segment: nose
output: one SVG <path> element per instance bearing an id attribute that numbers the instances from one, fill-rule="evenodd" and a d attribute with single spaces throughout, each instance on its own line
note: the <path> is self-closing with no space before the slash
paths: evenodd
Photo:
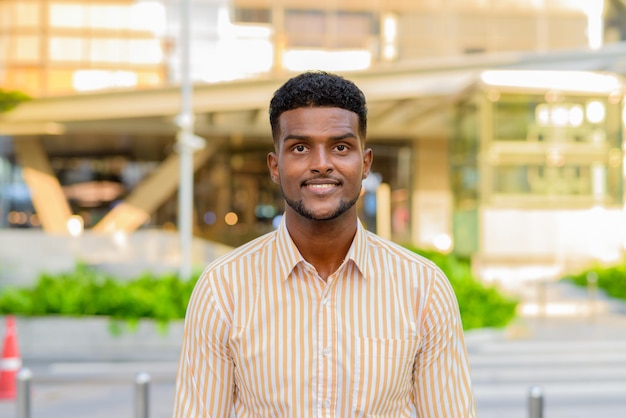
<path id="1" fill-rule="evenodd" d="M 318 173 L 330 173 L 332 170 L 332 163 L 330 155 L 328 155 L 328 151 L 323 147 L 316 147 L 312 153 L 311 162 L 311 171 Z"/>

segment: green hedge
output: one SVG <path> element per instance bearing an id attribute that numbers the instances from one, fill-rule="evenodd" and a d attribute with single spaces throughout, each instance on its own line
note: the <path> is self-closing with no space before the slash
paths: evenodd
<path id="1" fill-rule="evenodd" d="M 563 280 L 569 281 L 580 286 L 587 286 L 590 278 L 596 279 L 597 287 L 605 292 L 609 296 L 619 299 L 626 300 L 626 259 L 618 264 L 610 266 L 594 266 L 577 274 L 564 278 Z"/>
<path id="2" fill-rule="evenodd" d="M 21 103 L 30 100 L 30 97 L 24 93 L 17 91 L 7 91 L 0 88 L 0 113 L 9 111 L 16 107 Z"/>
<path id="3" fill-rule="evenodd" d="M 175 273 L 158 276 L 146 273 L 131 281 L 120 280 L 84 265 L 78 265 L 74 271 L 55 275 L 43 273 L 32 288 L 21 288 L 13 287 L 5 289 L 0 293 L 0 314 L 11 314 L 27 316 L 61 315 L 72 316 L 107 316 L 112 318 L 114 322 L 125 321 L 132 326 L 141 318 L 151 318 L 164 325 L 173 320 L 183 318 L 196 279 L 184 281 L 179 279 Z"/>
<path id="4" fill-rule="evenodd" d="M 157 276 L 147 273 L 133 280 L 119 280 L 106 274 L 79 264 L 74 271 L 56 275 L 42 274 L 32 288 L 6 288 L 0 294 L 0 314 L 11 314 L 27 316 L 60 315 L 76 316 L 89 315 L 109 316 L 115 321 L 126 321 L 133 325 L 141 318 L 152 318 L 165 326 L 170 320 L 183 319 L 193 287 L 199 275 L 199 271 L 189 280 L 180 280 L 176 274 L 168 274 Z M 468 262 L 449 255 L 442 255 L 434 252 L 428 253 L 418 251 L 438 264 L 449 278 L 457 296 L 465 329 L 506 326 L 514 317 L 517 301 L 504 296 L 492 287 L 486 287 L 472 277 Z"/>
<path id="5" fill-rule="evenodd" d="M 463 323 L 464 329 L 489 328 L 502 328 L 509 324 L 515 317 L 519 301 L 515 298 L 499 291 L 496 287 L 483 284 L 473 276 L 469 260 L 457 257 L 451 254 L 443 254 L 432 251 L 425 251 L 407 246 L 413 251 L 429 259 L 439 266 L 449 279 L 457 297 Z"/>

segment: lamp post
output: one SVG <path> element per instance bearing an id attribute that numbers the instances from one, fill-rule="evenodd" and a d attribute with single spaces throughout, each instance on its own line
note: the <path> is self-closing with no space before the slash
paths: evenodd
<path id="1" fill-rule="evenodd" d="M 193 237 L 193 226 L 192 222 L 193 212 L 193 180 L 194 176 L 193 159 L 194 151 L 201 149 L 205 146 L 205 140 L 193 134 L 194 119 L 193 106 L 193 87 L 191 79 L 190 58 L 190 23 L 191 7 L 190 0 L 181 0 L 180 31 L 180 68 L 181 80 L 180 84 L 181 96 L 181 109 L 177 119 L 179 130 L 177 136 L 177 150 L 179 154 L 180 168 L 180 173 L 178 199 L 178 223 L 180 246 L 180 265 L 179 274 L 181 279 L 187 279 L 191 276 L 192 262 L 191 250 Z"/>

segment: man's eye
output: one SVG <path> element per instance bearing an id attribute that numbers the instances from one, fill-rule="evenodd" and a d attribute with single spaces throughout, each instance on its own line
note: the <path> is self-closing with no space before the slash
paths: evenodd
<path id="1" fill-rule="evenodd" d="M 301 152 L 305 151 L 305 147 L 302 145 L 297 145 L 295 148 L 295 149 L 297 152 Z"/>
<path id="2" fill-rule="evenodd" d="M 336 147 L 338 151 L 344 151 L 346 150 L 346 146 L 341 144 L 340 145 L 336 145 L 338 146 Z"/>

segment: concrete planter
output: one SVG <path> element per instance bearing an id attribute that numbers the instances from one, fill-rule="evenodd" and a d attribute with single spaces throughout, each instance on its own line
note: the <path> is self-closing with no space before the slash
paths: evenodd
<path id="1" fill-rule="evenodd" d="M 141 320 L 136 329 L 130 330 L 124 325 L 122 335 L 115 335 L 110 331 L 111 321 L 106 317 L 77 317 L 47 316 L 45 317 L 16 317 L 18 342 L 21 356 L 24 361 L 160 361 L 177 361 L 183 337 L 183 320 L 173 321 L 169 323 L 164 333 L 153 320 Z M 470 346 L 476 343 L 484 343 L 485 339 L 504 338 L 506 330 L 496 330 L 488 328 L 466 331 L 466 343 Z M 0 317 L 3 325 L 4 318 Z M 4 335 L 3 329 L 0 336 Z"/>
<path id="2" fill-rule="evenodd" d="M 121 335 L 114 335 L 111 331 L 111 320 L 106 317 L 77 317 L 48 316 L 44 317 L 16 317 L 18 342 L 21 356 L 25 360 L 83 360 L 88 361 L 143 360 L 172 360 L 178 358 L 183 336 L 183 321 L 171 321 L 164 332 L 153 320 L 141 320 L 135 329 L 131 330 L 124 323 Z"/>

